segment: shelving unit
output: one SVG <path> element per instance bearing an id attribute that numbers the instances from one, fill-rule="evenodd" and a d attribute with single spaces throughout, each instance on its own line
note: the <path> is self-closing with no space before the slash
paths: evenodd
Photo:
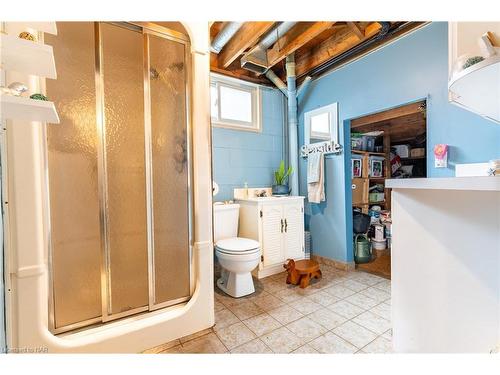
<path id="1" fill-rule="evenodd" d="M 470 67 L 455 75 L 449 82 L 449 90 L 451 94 L 451 102 L 459 106 L 500 124 L 500 108 L 499 104 L 500 100 L 499 80 L 500 74 L 500 55 L 494 55 Z"/>
<path id="2" fill-rule="evenodd" d="M 52 46 L 28 40 L 22 39 L 14 35 L 0 34 L 0 52 L 2 65 L 2 69 L 15 71 L 32 75 L 36 75 L 47 78 L 56 79 L 57 77 L 55 63 Z"/>
<path id="3" fill-rule="evenodd" d="M 386 156 L 386 154 L 382 152 L 372 152 L 368 151 L 352 150 L 351 152 L 355 154 L 366 155 L 384 156 Z"/>
<path id="4" fill-rule="evenodd" d="M 369 197 L 369 192 L 370 182 L 379 183 L 384 183 L 387 175 L 387 171 L 385 167 L 387 164 L 388 159 L 385 153 L 364 151 L 352 150 L 352 154 L 361 156 L 362 166 L 362 177 L 353 178 L 352 184 L 356 186 L 353 192 L 353 207 L 360 207 L 364 213 L 368 213 L 369 207 L 372 205 L 377 205 L 384 206 L 385 209 L 388 209 L 386 200 L 378 202 L 370 202 Z M 380 177 L 373 177 L 369 176 L 369 171 L 370 167 L 369 160 L 370 156 L 384 157 L 384 176 Z"/>
<path id="5" fill-rule="evenodd" d="M 15 22 L 15 23 L 18 28 L 27 29 L 32 29 L 41 32 L 48 33 L 53 35 L 57 35 L 57 27 L 55 22 Z"/>
<path id="6" fill-rule="evenodd" d="M 362 158 L 362 176 L 359 178 L 353 178 L 352 184 L 357 187 L 353 189 L 353 207 L 359 207 L 364 213 L 368 213 L 370 206 L 378 205 L 387 210 L 391 210 L 391 189 L 386 187 L 385 182 L 386 178 L 391 178 L 390 152 L 392 144 L 397 144 L 412 143 L 416 136 L 425 133 L 425 102 L 416 102 L 404 106 L 398 107 L 381 112 L 362 117 L 351 121 L 351 130 L 357 132 L 366 133 L 376 131 L 383 131 L 382 140 L 382 144 L 383 152 L 373 152 L 356 150 L 352 150 L 352 157 Z M 368 160 L 372 156 L 384 157 L 383 177 L 373 177 L 369 176 L 369 164 Z M 369 188 L 376 184 L 380 184 L 384 185 L 384 200 L 379 202 L 371 202 L 369 199 Z M 417 165 L 419 169 L 425 168 L 426 156 L 416 157 L 401 158 L 401 162 L 404 166 L 412 164 Z"/>
<path id="7" fill-rule="evenodd" d="M 44 78 L 56 79 L 57 77 L 54 55 L 52 47 L 36 41 L 31 41 L 19 38 L 17 34 L 17 30 L 27 30 L 33 33 L 45 32 L 57 35 L 57 28 L 55 22 L 4 22 L 1 30 L 5 33 L 0 34 L 0 66 L 3 79 L 5 79 L 5 73 L 12 71 L 23 74 L 37 76 Z M 59 118 L 54 103 L 48 101 L 34 100 L 24 95 L 19 97 L 1 93 L 0 98 L 0 120 L 19 120 L 44 122 L 55 124 L 59 123 Z M 2 82 L 6 87 L 10 82 Z"/>
<path id="8" fill-rule="evenodd" d="M 59 118 L 54 103 L 48 101 L 36 100 L 24 97 L 19 97 L 2 94 L 0 96 L 1 110 L 0 112 L 2 121 L 7 119 L 14 120 L 40 121 L 50 123 L 59 123 Z"/>

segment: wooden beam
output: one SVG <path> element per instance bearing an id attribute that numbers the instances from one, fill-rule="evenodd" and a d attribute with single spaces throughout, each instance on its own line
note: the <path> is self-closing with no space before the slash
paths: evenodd
<path id="1" fill-rule="evenodd" d="M 373 23 L 366 27 L 364 38 L 360 40 L 352 31 L 348 26 L 346 26 L 331 37 L 312 49 L 310 53 L 303 56 L 296 60 L 296 75 L 301 76 L 307 74 L 312 69 L 320 65 L 337 56 L 367 39 L 378 33 L 381 27 L 379 23 Z"/>
<path id="2" fill-rule="evenodd" d="M 364 32 L 365 38 L 371 37 L 373 35 L 377 33 L 378 33 L 381 28 L 381 24 L 377 22 L 374 22 L 367 25 Z"/>
<path id="3" fill-rule="evenodd" d="M 276 41 L 276 42 L 267 52 L 268 67 L 271 67 L 283 59 L 288 55 L 294 52 L 301 47 L 326 30 L 333 26 L 334 22 L 299 22 L 299 23 Z"/>
<path id="4" fill-rule="evenodd" d="M 212 66 L 209 71 L 231 77 L 250 82 L 269 86 L 271 85 L 270 81 L 263 77 L 257 77 L 252 73 L 246 70 L 242 69 L 232 70 L 228 70 L 216 67 L 217 66 Z"/>
<path id="5" fill-rule="evenodd" d="M 390 121 L 392 119 L 417 113 L 421 112 L 420 108 L 423 102 L 418 102 L 402 106 L 385 111 L 369 115 L 359 118 L 351 120 L 351 129 L 355 129 L 367 125 L 386 121 Z"/>
<path id="6" fill-rule="evenodd" d="M 365 34 L 359 27 L 355 22 L 347 22 L 348 27 L 350 28 L 353 33 L 357 36 L 359 40 L 361 40 L 365 38 Z"/>
<path id="7" fill-rule="evenodd" d="M 218 55 L 217 62 L 219 68 L 226 68 L 246 50 L 250 47 L 257 43 L 261 36 L 269 30 L 273 26 L 275 22 L 245 22 L 242 26 L 224 47 Z"/>

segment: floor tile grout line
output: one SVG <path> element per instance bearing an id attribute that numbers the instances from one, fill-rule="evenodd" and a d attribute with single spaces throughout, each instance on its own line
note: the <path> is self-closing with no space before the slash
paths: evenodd
<path id="1" fill-rule="evenodd" d="M 347 279 L 321 288 L 309 294 L 299 295 L 297 299 L 307 298 L 312 302 L 320 306 L 320 308 L 303 315 L 303 316 L 293 320 L 284 324 L 279 321 L 268 312 L 285 306 L 296 311 L 298 310 L 293 305 L 297 300 L 288 302 L 277 296 L 276 294 L 286 289 L 286 287 L 278 290 L 269 291 L 269 290 L 262 289 L 262 291 L 274 297 L 283 302 L 283 306 L 280 306 L 273 309 L 266 309 L 262 312 L 244 320 L 252 319 L 250 318 L 266 313 L 272 317 L 281 326 L 269 332 L 259 336 L 242 320 L 236 316 L 240 323 L 241 322 L 261 340 L 263 336 L 271 333 L 283 327 L 292 334 L 297 337 L 303 342 L 298 348 L 308 344 L 329 332 L 340 338 L 356 348 L 359 348 L 357 346 L 340 336 L 336 334 L 333 330 L 342 325 L 350 321 L 354 324 L 366 329 L 376 335 L 374 339 L 357 351 L 360 351 L 378 338 L 390 331 L 390 328 L 381 334 L 374 332 L 370 329 L 354 321 L 355 318 L 369 311 L 377 317 L 387 321 L 385 317 L 375 313 L 372 309 L 387 302 L 390 298 L 383 301 L 379 301 L 360 292 L 362 292 L 374 287 L 385 282 L 385 280 L 381 280 L 374 284 L 370 285 L 358 280 L 351 275 L 349 275 L 351 277 L 346 277 L 347 275 L 340 276 L 348 278 Z M 329 309 L 329 307 L 336 303 L 343 301 L 347 303 L 352 303 L 346 300 L 348 297 L 359 293 L 379 303 L 369 308 L 363 307 L 353 304 L 355 306 L 363 310 L 363 311 L 349 318 Z M 324 334 L 310 340 L 301 338 L 296 335 L 286 326 L 304 317 L 307 317 L 312 320 L 323 328 L 327 330 Z M 330 330 L 312 319 L 310 315 L 321 309 L 326 309 L 342 317 L 345 321 Z M 331 286 L 342 284 L 349 280 L 353 280 L 365 286 L 366 287 L 357 291 L 350 288 L 346 285 L 340 285 L 354 293 L 352 295 L 344 297 L 340 297 L 326 292 L 326 289 L 333 287 Z M 324 305 L 313 300 L 309 297 L 320 292 L 324 292 L 339 300 L 330 304 Z M 220 302 L 231 312 L 235 305 L 230 306 L 225 304 L 221 301 Z M 383 292 L 389 294 L 385 289 L 375 288 Z M 292 294 L 298 290 L 294 288 L 291 289 Z M 236 322 L 222 329 L 227 328 L 237 323 L 237 322 Z M 273 280 L 273 283 L 279 281 Z M 216 332 L 215 332 L 218 338 L 220 339 Z M 271 349 L 264 343 L 265 346 Z M 226 349 L 228 348 L 223 344 Z"/>
<path id="2" fill-rule="evenodd" d="M 388 331 L 388 330 L 383 333 L 379 335 L 374 339 L 360 349 L 358 350 L 362 350 L 372 343 L 379 338 L 383 338 L 385 340 L 387 340 L 387 339 L 381 336 L 384 334 Z M 389 341 L 390 341 L 392 340 L 388 340 Z M 376 354 L 375 352 L 374 354 Z"/>

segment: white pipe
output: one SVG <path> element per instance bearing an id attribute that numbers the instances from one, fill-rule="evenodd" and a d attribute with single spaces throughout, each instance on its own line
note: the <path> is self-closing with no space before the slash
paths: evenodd
<path id="1" fill-rule="evenodd" d="M 313 79 L 309 76 L 306 76 L 306 77 L 300 86 L 298 87 L 297 92 L 297 98 L 298 98 L 306 91 L 310 84 L 312 80 Z"/>
<path id="2" fill-rule="evenodd" d="M 288 94 L 287 87 L 283 81 L 270 69 L 265 74 L 268 79 L 275 84 L 278 89 L 287 97 L 288 97 Z"/>
<path id="3" fill-rule="evenodd" d="M 292 53 L 286 57 L 287 87 L 288 85 L 288 125 L 289 133 L 289 165 L 293 168 L 293 173 L 290 178 L 291 195 L 299 195 L 298 170 L 298 141 L 297 96 L 296 85 L 295 62 L 294 54 Z"/>
<path id="4" fill-rule="evenodd" d="M 241 22 L 229 22 L 217 35 L 212 42 L 211 48 L 211 52 L 218 54 L 222 49 L 240 28 L 243 23 Z"/>

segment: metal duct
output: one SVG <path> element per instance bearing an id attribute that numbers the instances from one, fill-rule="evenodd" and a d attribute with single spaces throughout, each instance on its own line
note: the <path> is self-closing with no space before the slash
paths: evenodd
<path id="1" fill-rule="evenodd" d="M 267 49 L 273 45 L 278 39 L 289 31 L 298 22 L 282 22 L 266 35 L 257 46 L 256 46 L 249 52 L 241 58 L 241 67 L 259 74 L 265 73 L 269 68 L 267 58 Z"/>
<path id="2" fill-rule="evenodd" d="M 287 97 L 288 97 L 288 92 L 287 87 L 283 81 L 270 69 L 266 72 L 266 77 L 272 82 L 273 82 L 280 91 Z"/>
<path id="3" fill-rule="evenodd" d="M 227 43 L 241 27 L 243 23 L 241 22 L 229 22 L 217 35 L 212 42 L 211 47 L 211 52 L 218 54 Z"/>
<path id="4" fill-rule="evenodd" d="M 297 22 L 283 22 L 277 26 L 266 35 L 256 47 L 261 49 L 266 50 L 274 44 L 278 39 L 289 31 Z"/>
<path id="5" fill-rule="evenodd" d="M 288 85 L 288 132 L 289 138 L 289 164 L 292 168 L 294 172 L 290 178 L 291 195 L 299 195 L 298 170 L 298 117 L 296 84 L 295 65 L 295 59 L 293 53 L 286 57 L 287 87 Z"/>

